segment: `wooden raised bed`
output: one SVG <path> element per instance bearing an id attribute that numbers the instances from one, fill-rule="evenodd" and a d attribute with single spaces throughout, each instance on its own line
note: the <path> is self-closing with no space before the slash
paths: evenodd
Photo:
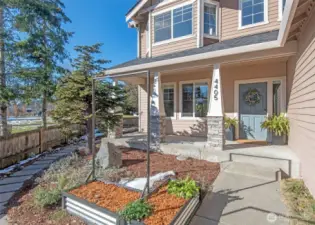
<path id="1" fill-rule="evenodd" d="M 79 217 L 89 224 L 108 225 L 127 225 L 128 223 L 120 218 L 118 214 L 112 210 L 100 206 L 103 202 L 101 201 L 96 204 L 88 201 L 69 192 L 74 192 L 73 191 L 68 192 L 64 192 L 62 198 L 63 209 L 71 214 Z M 191 219 L 193 215 L 198 208 L 200 203 L 200 196 L 196 197 L 186 201 L 169 224 L 170 225 L 184 225 L 188 223 Z M 134 189 L 128 188 L 121 186 L 115 184 L 115 186 L 126 190 L 140 195 L 140 191 Z M 150 197 L 157 193 L 161 187 L 161 186 L 153 190 L 151 195 L 149 196 L 148 200 L 150 203 Z M 134 225 L 145 225 L 145 223 L 143 222 L 133 221 L 129 224 Z M 114 185 L 114 184 L 104 183 L 107 185 Z M 110 203 L 105 201 L 105 205 Z M 109 205 L 113 209 L 113 205 Z M 150 225 L 150 223 L 146 224 L 146 225 Z"/>

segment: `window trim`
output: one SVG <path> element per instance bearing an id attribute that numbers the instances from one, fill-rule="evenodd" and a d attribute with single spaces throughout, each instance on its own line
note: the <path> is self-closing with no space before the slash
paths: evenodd
<path id="1" fill-rule="evenodd" d="M 197 79 L 199 80 L 195 80 L 181 81 L 179 83 L 179 119 L 182 120 L 195 120 L 207 118 L 207 116 L 203 117 L 196 117 L 195 114 L 195 95 L 193 95 L 193 116 L 191 117 L 183 117 L 182 114 L 182 102 L 183 104 L 182 97 L 182 88 L 183 84 L 188 84 L 192 83 L 195 84 L 201 82 L 207 82 L 208 84 L 208 107 L 210 103 L 210 102 L 211 80 L 209 79 Z M 195 93 L 195 88 L 194 86 L 193 92 Z"/>
<path id="2" fill-rule="evenodd" d="M 264 21 L 258 23 L 242 26 L 242 0 L 239 0 L 239 13 L 238 30 L 240 30 L 250 28 L 258 26 L 265 25 L 269 23 L 269 0 L 264 0 Z"/>
<path id="3" fill-rule="evenodd" d="M 283 0 L 278 0 L 278 21 L 282 21 L 283 16 L 283 12 L 284 10 L 283 9 L 284 5 L 283 4 Z"/>
<path id="4" fill-rule="evenodd" d="M 172 117 L 167 117 L 166 115 L 166 111 L 165 114 L 165 119 L 170 119 L 175 120 L 177 116 L 177 111 L 176 113 L 177 107 L 177 86 L 176 82 L 170 82 L 166 83 L 162 83 L 163 100 L 163 105 L 164 103 L 164 87 L 167 85 L 173 85 L 174 87 L 174 116 Z M 164 106 L 164 111 L 165 109 L 165 104 Z"/>
<path id="5" fill-rule="evenodd" d="M 219 19 L 220 19 L 219 15 L 219 11 L 220 3 L 216 1 L 208 0 L 204 0 L 202 10 L 201 20 L 202 24 L 203 25 L 201 29 L 202 35 L 204 37 L 208 38 L 219 39 L 220 28 L 219 27 L 220 22 Z M 216 8 L 216 35 L 213 35 L 205 34 L 204 29 L 204 9 L 206 5 L 214 5 Z"/>
<path id="6" fill-rule="evenodd" d="M 193 0 L 180 4 L 174 6 L 154 13 L 152 13 L 153 21 L 153 27 L 152 32 L 155 32 L 154 26 L 155 26 L 155 16 L 168 12 L 171 12 L 171 38 L 163 41 L 156 42 L 153 39 L 153 46 L 157 46 L 165 44 L 172 42 L 176 42 L 177 41 L 186 39 L 191 38 L 195 36 L 194 31 L 194 5 L 193 3 L 197 0 Z M 180 8 L 191 4 L 192 6 L 192 33 L 187 35 L 175 38 L 174 39 L 174 34 L 173 29 L 174 31 L 173 25 L 174 27 L 173 20 L 173 15 L 174 9 Z M 154 34 L 154 38 L 155 40 L 155 33 Z"/>

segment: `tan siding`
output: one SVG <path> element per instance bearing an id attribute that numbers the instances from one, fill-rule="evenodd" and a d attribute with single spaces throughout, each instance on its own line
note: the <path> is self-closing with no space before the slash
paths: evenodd
<path id="1" fill-rule="evenodd" d="M 141 48 L 140 50 L 141 54 L 141 58 L 145 58 L 146 56 L 147 51 L 146 46 L 146 28 L 145 24 L 141 24 L 140 29 L 141 33 L 140 31 L 141 39 Z"/>
<path id="2" fill-rule="evenodd" d="M 262 78 L 271 77 L 282 77 L 286 75 L 286 62 L 284 61 L 255 63 L 243 65 L 223 66 L 221 70 L 222 75 L 223 95 L 225 113 L 228 115 L 234 115 L 234 84 L 236 80 L 241 80 Z M 212 68 L 208 67 L 203 69 L 172 73 L 167 74 L 163 73 L 162 76 L 162 83 L 176 83 L 176 118 L 171 120 L 167 120 L 166 126 L 167 130 L 167 134 L 177 134 L 199 136 L 206 136 L 206 122 L 199 119 L 179 119 L 179 112 L 181 111 L 180 102 L 180 81 L 208 80 L 210 85 L 212 74 Z"/>
<path id="3" fill-rule="evenodd" d="M 221 0 L 221 39 L 223 40 L 235 38 L 241 36 L 245 36 L 268 31 L 279 29 L 280 23 L 278 20 L 278 0 L 269 0 L 269 23 L 267 24 L 249 28 L 240 30 L 238 29 L 239 23 L 239 8 L 238 1 L 225 0 Z"/>
<path id="4" fill-rule="evenodd" d="M 193 36 L 190 38 L 185 39 L 155 46 L 152 46 L 152 55 L 153 57 L 166 54 L 171 53 L 178 51 L 181 51 L 189 49 L 196 48 L 197 46 L 197 2 L 196 0 L 193 4 Z M 158 12 L 166 8 L 168 8 L 174 5 L 179 4 L 189 1 L 185 0 L 183 1 L 177 1 L 172 4 L 157 9 L 152 12 Z M 151 30 L 152 43 L 154 43 L 154 18 L 152 15 L 151 25 L 152 29 Z"/>
<path id="5" fill-rule="evenodd" d="M 289 100 L 288 109 L 288 115 L 290 119 L 291 133 L 290 131 L 289 143 L 290 147 L 297 153 L 301 161 L 302 169 L 302 175 L 306 183 L 313 195 L 315 195 L 315 181 L 314 172 L 315 168 L 314 164 L 315 158 L 315 31 L 314 27 L 315 19 L 315 15 L 313 15 L 307 26 L 305 28 L 298 41 L 298 47 L 299 51 L 296 57 L 291 57 L 288 63 L 288 85 L 292 86 L 292 91 L 288 93 Z"/>

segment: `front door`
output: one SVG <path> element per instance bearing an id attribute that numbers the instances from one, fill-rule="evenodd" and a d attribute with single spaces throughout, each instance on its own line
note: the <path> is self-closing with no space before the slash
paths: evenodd
<path id="1" fill-rule="evenodd" d="M 240 114 L 239 123 L 239 130 L 240 128 L 239 137 L 241 139 L 255 140 L 266 141 L 267 139 L 267 130 L 261 128 L 261 123 L 264 121 L 267 114 L 267 81 L 262 83 L 240 84 L 239 89 L 239 116 Z"/>

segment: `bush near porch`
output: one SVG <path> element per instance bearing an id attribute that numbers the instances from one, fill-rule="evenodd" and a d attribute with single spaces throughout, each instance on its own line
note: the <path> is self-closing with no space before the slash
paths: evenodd
<path id="1" fill-rule="evenodd" d="M 40 204 L 36 203 L 36 195 L 38 198 L 38 189 L 43 189 L 39 192 L 43 195 L 45 189 L 47 193 L 55 189 L 66 190 L 84 183 L 87 176 L 91 169 L 91 157 L 82 157 L 75 155 L 74 156 L 66 158 L 52 165 L 49 169 L 30 189 L 26 190 L 11 203 L 8 212 L 8 218 L 11 224 L 35 225 L 40 224 L 64 225 L 69 224 L 85 224 L 77 218 L 76 218 L 62 212 L 59 192 L 55 191 L 52 195 L 53 199 L 48 197 L 46 202 Z M 203 192 L 209 191 L 220 170 L 220 165 L 216 163 L 211 163 L 203 160 L 189 159 L 181 161 L 177 160 L 175 156 L 151 152 L 151 175 L 172 170 L 175 172 L 177 178 L 183 178 L 190 177 L 200 183 Z M 123 167 L 119 169 L 112 168 L 104 170 L 99 168 L 96 173 L 98 178 L 102 178 L 108 181 L 116 182 L 123 178 L 129 178 L 144 177 L 146 174 L 146 153 L 142 151 L 126 149 L 124 149 L 123 156 Z M 67 177 L 67 182 L 61 181 L 63 177 Z"/>

